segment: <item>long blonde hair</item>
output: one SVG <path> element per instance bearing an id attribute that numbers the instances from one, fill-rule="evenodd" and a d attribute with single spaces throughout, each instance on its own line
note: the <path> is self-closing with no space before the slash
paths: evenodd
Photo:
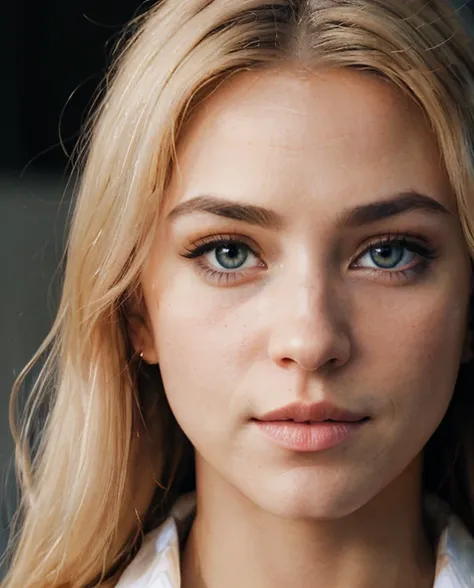
<path id="1" fill-rule="evenodd" d="M 128 338 L 127 319 L 130 313 L 141 313 L 140 273 L 149 253 L 154 230 L 175 160 L 180 130 L 195 107 L 224 80 L 241 71 L 293 62 L 305 67 L 346 67 L 364 70 L 386 78 L 418 103 L 435 131 L 456 198 L 466 241 L 474 253 L 474 59 L 458 12 L 443 0 L 174 0 L 163 0 L 131 24 L 129 35 L 108 76 L 99 107 L 85 133 L 86 154 L 68 245 L 62 297 L 56 320 L 47 339 L 15 384 L 12 396 L 11 415 L 22 501 L 12 539 L 12 559 L 3 588 L 96 586 L 108 579 L 113 584 L 140 544 L 143 532 L 159 523 L 167 515 L 180 488 L 181 475 L 191 464 L 189 447 L 168 406 L 157 366 L 146 366 L 137 357 Z M 472 395 L 457 389 L 455 406 L 442 426 L 445 458 L 430 459 L 425 484 L 445 497 L 474 530 L 474 442 L 466 416 L 466 402 L 473 409 Z M 25 409 L 19 415 L 17 397 L 33 365 L 41 368 Z"/>

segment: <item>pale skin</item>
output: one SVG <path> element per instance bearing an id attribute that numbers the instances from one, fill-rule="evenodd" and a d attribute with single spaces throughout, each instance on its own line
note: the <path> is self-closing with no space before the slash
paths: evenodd
<path id="1" fill-rule="evenodd" d="M 467 329 L 470 288 L 470 262 L 450 186 L 432 133 L 418 108 L 389 84 L 370 75 L 344 70 L 309 72 L 289 69 L 241 74 L 215 92 L 195 114 L 178 147 L 179 173 L 175 171 L 142 281 L 148 316 L 132 328 L 132 340 L 147 362 L 160 364 L 165 390 L 176 419 L 196 449 L 198 512 L 182 557 L 183 587 L 231 588 L 329 587 L 333 588 L 432 587 L 435 555 L 422 521 L 421 452 L 448 408 L 460 363 L 468 358 Z M 292 402 L 328 401 L 371 417 L 355 437 L 329 450 L 306 454 L 281 449 L 262 435 L 251 419 Z M 245 215 L 238 220 L 210 211 L 191 210 L 188 203 L 200 196 L 271 210 L 258 225 Z M 382 219 L 360 215 L 352 225 L 348 216 L 355 208 L 416 193 L 429 198 L 431 205 L 386 213 Z M 400 239 L 376 256 L 377 242 Z M 198 257 L 188 257 L 204 241 L 208 249 Z M 240 267 L 225 267 L 236 258 L 244 260 Z"/>

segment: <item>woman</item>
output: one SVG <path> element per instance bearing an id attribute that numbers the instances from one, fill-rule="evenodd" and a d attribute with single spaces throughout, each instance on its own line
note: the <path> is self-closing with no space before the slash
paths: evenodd
<path id="1" fill-rule="evenodd" d="M 69 241 L 62 301 L 55 326 L 34 361 L 47 357 L 23 420 L 16 427 L 17 459 L 24 495 L 14 556 L 4 587 L 235 587 L 321 586 L 363 588 L 474 586 L 474 478 L 473 395 L 470 388 L 472 259 L 474 248 L 474 101 L 474 60 L 459 12 L 444 1 L 400 0 L 164 0 L 142 17 L 111 75 L 101 105 L 87 135 L 90 144 Z M 31 457 L 32 429 L 43 410 L 49 415 Z"/>

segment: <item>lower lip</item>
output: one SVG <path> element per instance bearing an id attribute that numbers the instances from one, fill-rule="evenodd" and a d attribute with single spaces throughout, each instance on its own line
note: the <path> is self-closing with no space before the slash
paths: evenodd
<path id="1" fill-rule="evenodd" d="M 329 422 L 303 423 L 291 421 L 261 421 L 255 420 L 254 422 L 261 432 L 278 445 L 286 449 L 301 452 L 313 452 L 325 450 L 334 447 L 347 440 L 360 430 L 367 421 L 365 420 L 354 422 Z"/>

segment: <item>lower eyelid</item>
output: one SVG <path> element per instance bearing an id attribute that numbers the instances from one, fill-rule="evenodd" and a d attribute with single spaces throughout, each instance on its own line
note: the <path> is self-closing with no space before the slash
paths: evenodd
<path id="1" fill-rule="evenodd" d="M 220 286 L 230 286 L 239 283 L 245 283 L 253 272 L 263 269 L 259 267 L 246 268 L 241 270 L 231 271 L 219 270 L 214 268 L 203 262 L 202 257 L 195 260 L 195 267 L 197 271 L 215 285 Z"/>
<path id="2" fill-rule="evenodd" d="M 370 276 L 374 276 L 373 280 L 384 281 L 391 281 L 396 280 L 409 282 L 409 281 L 422 276 L 429 270 L 434 260 L 426 258 L 420 258 L 417 263 L 404 268 L 392 270 L 388 269 L 379 269 L 371 267 L 365 268 L 366 267 L 355 268 L 359 271 L 362 271 Z"/>

